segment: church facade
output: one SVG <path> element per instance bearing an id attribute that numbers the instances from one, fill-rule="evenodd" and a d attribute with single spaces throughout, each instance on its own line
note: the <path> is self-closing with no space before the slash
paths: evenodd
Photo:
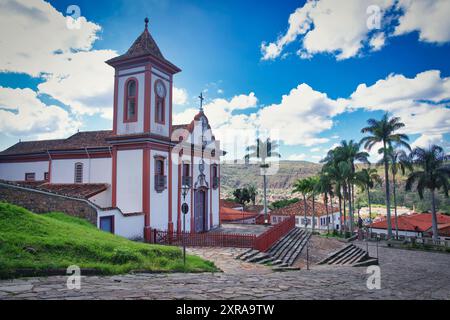
<path id="1" fill-rule="evenodd" d="M 130 238 L 144 238 L 148 241 L 152 229 L 165 230 L 177 232 L 182 230 L 183 213 L 181 207 L 184 202 L 190 206 L 185 218 L 187 232 L 204 232 L 219 226 L 220 161 L 221 151 L 201 106 L 203 97 L 200 101 L 200 110 L 190 124 L 172 125 L 172 98 L 173 76 L 181 70 L 165 58 L 148 30 L 146 18 L 145 29 L 126 53 L 105 62 L 115 69 L 114 86 L 114 113 L 112 130 L 102 131 L 79 132 L 66 139 L 20 142 L 0 153 L 0 180 L 19 181 L 32 184 L 40 181 L 44 187 L 58 187 L 104 185 L 101 191 L 88 198 L 99 209 L 97 223 L 99 228 Z"/>

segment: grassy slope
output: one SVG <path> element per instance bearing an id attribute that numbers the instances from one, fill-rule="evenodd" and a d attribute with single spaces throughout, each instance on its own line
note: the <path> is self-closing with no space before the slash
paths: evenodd
<path id="1" fill-rule="evenodd" d="M 82 268 L 96 269 L 103 274 L 112 274 L 123 273 L 133 270 L 162 271 L 184 271 L 181 249 L 175 247 L 152 245 L 135 242 L 99 230 L 86 221 L 59 213 L 51 213 L 43 215 L 34 214 L 20 207 L 0 202 L 0 278 L 7 278 L 15 275 L 17 269 L 28 268 L 39 271 L 51 269 L 66 268 L 70 265 L 77 265 Z M 216 271 L 214 264 L 195 256 L 187 256 L 186 272 Z"/>

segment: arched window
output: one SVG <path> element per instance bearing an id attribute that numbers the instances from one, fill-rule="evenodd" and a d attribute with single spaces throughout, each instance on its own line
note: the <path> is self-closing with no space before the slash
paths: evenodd
<path id="1" fill-rule="evenodd" d="M 134 78 L 130 78 L 126 83 L 125 87 L 125 91 L 124 114 L 124 122 L 133 122 L 137 121 L 137 110 L 138 104 L 137 105 L 138 98 L 137 100 L 138 94 L 138 83 L 136 79 Z"/>
<path id="2" fill-rule="evenodd" d="M 77 183 L 83 183 L 83 163 L 77 162 L 79 163 L 75 163 L 74 176 L 74 182 Z"/>

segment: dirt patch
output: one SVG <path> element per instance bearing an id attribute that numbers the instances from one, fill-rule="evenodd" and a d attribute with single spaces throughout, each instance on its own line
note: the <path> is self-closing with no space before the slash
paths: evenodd
<path id="1" fill-rule="evenodd" d="M 316 264 L 323 259 L 333 252 L 338 250 L 346 246 L 347 244 L 343 242 L 336 239 L 330 238 L 321 237 L 321 236 L 314 235 L 310 238 L 309 249 L 309 260 L 310 266 Z M 305 247 L 301 254 L 294 263 L 294 267 L 306 268 L 307 260 L 307 251 Z"/>

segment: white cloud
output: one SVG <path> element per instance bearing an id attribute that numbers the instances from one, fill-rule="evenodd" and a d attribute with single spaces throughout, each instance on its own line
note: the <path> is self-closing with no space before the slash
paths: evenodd
<path id="1" fill-rule="evenodd" d="M 311 147 L 310 152 L 320 152 L 322 149 L 318 147 L 314 148 L 312 148 Z"/>
<path id="2" fill-rule="evenodd" d="M 187 102 L 188 98 L 188 94 L 186 89 L 182 88 L 178 88 L 174 86 L 173 89 L 172 93 L 173 97 L 173 104 L 178 105 L 185 105 Z"/>
<path id="3" fill-rule="evenodd" d="M 287 160 L 292 161 L 299 161 L 304 160 L 308 157 L 307 156 L 305 153 L 300 153 L 302 154 L 293 154 L 287 157 Z"/>
<path id="4" fill-rule="evenodd" d="M 419 147 L 424 148 L 428 148 L 432 145 L 439 145 L 443 147 L 449 147 L 449 143 L 448 142 L 444 140 L 444 138 L 442 134 L 430 134 L 432 135 L 427 134 L 423 134 L 417 138 L 411 145 L 412 148 Z"/>
<path id="5" fill-rule="evenodd" d="M 450 41 L 450 21 L 449 17 L 450 13 L 450 1 L 446 0 L 399 0 L 397 7 L 404 11 L 404 15 L 401 16 L 399 20 L 399 25 L 395 28 L 394 35 L 401 35 L 418 30 L 420 41 L 442 43 Z"/>
<path id="6" fill-rule="evenodd" d="M 390 0 L 347 0 L 343 3 L 339 1 L 331 0 L 313 0 L 306 2 L 304 6 L 296 9 L 289 17 L 289 27 L 286 33 L 282 36 L 278 38 L 276 42 L 262 44 L 261 49 L 263 55 L 262 59 L 266 60 L 278 58 L 286 46 L 295 41 L 301 35 L 301 48 L 298 52 L 299 56 L 303 58 L 309 58 L 313 55 L 319 53 L 331 53 L 336 54 L 337 60 L 346 59 L 357 55 L 363 47 L 365 42 L 371 39 L 370 31 L 367 27 L 367 8 L 371 5 L 377 5 L 381 10 L 385 10 L 394 2 Z M 374 40 L 376 45 L 380 45 L 381 38 L 378 34 L 377 40 Z"/>
<path id="7" fill-rule="evenodd" d="M 450 100 L 450 77 L 445 78 L 441 78 L 439 70 L 430 70 L 418 74 L 413 78 L 408 78 L 402 75 L 391 75 L 384 79 L 378 81 L 370 87 L 365 84 L 360 84 L 350 98 L 350 106 L 364 108 L 370 110 L 381 110 L 390 112 L 394 115 L 400 117 L 402 121 L 406 125 L 403 132 L 410 134 L 442 134 L 447 132 L 450 127 L 450 109 L 446 108 L 446 104 L 441 102 Z"/>
<path id="8" fill-rule="evenodd" d="M 110 119 L 112 118 L 114 70 L 103 62 L 117 55 L 113 50 L 92 50 L 92 45 L 98 38 L 98 33 L 102 28 L 98 25 L 88 21 L 83 17 L 79 18 L 81 29 L 68 29 L 66 18 L 49 3 L 38 0 L 7 0 L 0 3 L 0 49 L 2 56 L 0 62 L 0 72 L 24 73 L 34 77 L 41 77 L 45 81 L 38 86 L 39 94 L 47 94 L 69 106 L 75 114 L 85 114 L 89 115 L 98 114 Z"/>
<path id="9" fill-rule="evenodd" d="M 301 84 L 296 88 L 292 89 L 288 94 L 283 96 L 280 104 L 275 104 L 262 108 L 259 112 L 258 124 L 263 128 L 270 130 L 278 130 L 280 133 L 280 139 L 287 145 L 299 145 L 311 146 L 327 142 L 329 139 L 316 136 L 320 133 L 331 128 L 333 124 L 332 118 L 345 110 L 345 99 L 332 100 L 326 94 L 316 91 L 306 84 Z"/>
<path id="10" fill-rule="evenodd" d="M 296 9 L 290 16 L 288 22 L 289 26 L 285 34 L 278 37 L 276 41 L 268 43 L 264 41 L 261 45 L 262 60 L 272 60 L 283 56 L 286 46 L 298 40 L 300 48 L 296 53 L 302 58 L 311 58 L 314 54 L 325 53 L 331 53 L 339 60 L 358 56 L 365 47 L 369 48 L 374 51 L 380 50 L 385 44 L 387 36 L 395 36 L 405 34 L 414 31 L 419 31 L 419 41 L 444 43 L 450 41 L 450 2 L 446 0 L 401 0 L 397 1 L 391 0 L 347 0 L 343 2 L 334 0 L 312 0 L 306 2 L 303 6 Z M 398 22 L 392 35 L 387 30 L 391 21 L 383 15 L 390 9 L 396 9 L 400 12 L 397 17 Z M 373 20 L 374 12 L 367 10 L 371 7 L 378 7 L 381 20 L 379 30 L 375 33 L 372 28 L 368 28 L 368 22 Z"/>
<path id="11" fill-rule="evenodd" d="M 57 106 L 53 105 L 47 106 L 39 100 L 37 93 L 30 89 L 17 89 L 5 88 L 0 86 L 0 131 L 11 136 L 15 136 L 23 138 L 34 138 L 41 139 L 60 138 L 64 137 L 69 133 L 73 133 L 78 129 L 81 124 L 71 118 L 68 112 Z"/>

